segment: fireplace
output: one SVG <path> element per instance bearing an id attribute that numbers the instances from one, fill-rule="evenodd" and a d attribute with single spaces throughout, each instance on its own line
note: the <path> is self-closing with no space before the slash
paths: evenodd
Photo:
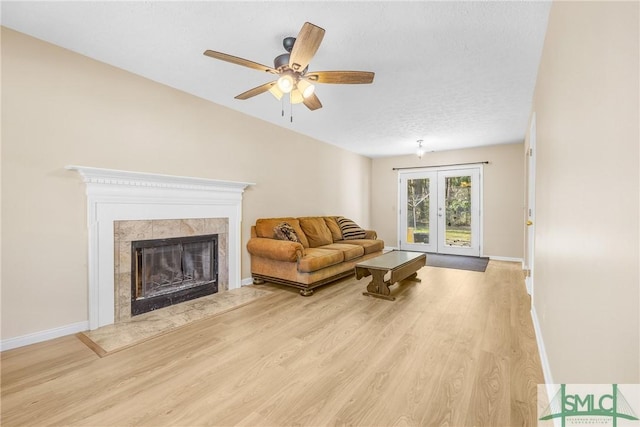
<path id="1" fill-rule="evenodd" d="M 218 234 L 209 235 L 133 241 L 131 245 L 131 317 L 150 311 L 218 292 Z"/>
<path id="2" fill-rule="evenodd" d="M 142 313 L 214 293 L 220 293 L 230 289 L 229 271 L 229 220 L 225 218 L 185 218 L 165 220 L 118 220 L 113 222 L 114 232 L 114 323 L 129 321 L 132 317 Z"/>
<path id="3" fill-rule="evenodd" d="M 227 181 L 204 178 L 167 175 L 70 165 L 65 169 L 78 171 L 86 185 L 88 244 L 88 313 L 90 330 L 131 319 L 131 241 L 169 238 L 194 235 L 218 234 L 218 284 L 219 292 L 241 287 L 241 242 L 242 192 L 252 183 Z"/>

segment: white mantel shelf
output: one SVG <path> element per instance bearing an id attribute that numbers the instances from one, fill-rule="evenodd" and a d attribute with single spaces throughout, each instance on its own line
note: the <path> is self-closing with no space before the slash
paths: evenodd
<path id="1" fill-rule="evenodd" d="M 179 176 L 129 171 L 72 165 L 68 165 L 64 169 L 77 171 L 83 178 L 86 183 L 114 185 L 185 189 L 219 191 L 243 192 L 246 187 L 256 183 L 240 182 L 192 177 Z"/>
<path id="2" fill-rule="evenodd" d="M 193 218 L 228 218 L 229 230 L 228 241 L 229 289 L 239 288 L 241 284 L 241 240 L 242 192 L 254 183 L 226 181 L 194 177 L 176 176 L 69 165 L 65 169 L 79 172 L 86 184 L 87 204 L 88 249 L 89 254 L 88 265 L 89 325 L 90 330 L 114 323 L 114 221 L 129 220 L 186 219 Z"/>

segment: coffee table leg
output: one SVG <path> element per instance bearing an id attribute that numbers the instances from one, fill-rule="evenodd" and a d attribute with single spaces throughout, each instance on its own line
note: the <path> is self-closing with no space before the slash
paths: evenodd
<path id="1" fill-rule="evenodd" d="M 418 272 L 414 273 L 405 279 L 406 280 L 418 282 L 421 282 L 421 279 L 417 277 L 417 273 Z"/>
<path id="2" fill-rule="evenodd" d="M 367 289 L 368 292 L 364 292 L 363 295 L 377 297 L 389 300 L 395 300 L 395 297 L 391 297 L 390 294 L 389 283 L 385 282 L 384 277 L 387 271 L 379 270 L 370 270 L 372 277 L 372 281 L 368 284 Z"/>

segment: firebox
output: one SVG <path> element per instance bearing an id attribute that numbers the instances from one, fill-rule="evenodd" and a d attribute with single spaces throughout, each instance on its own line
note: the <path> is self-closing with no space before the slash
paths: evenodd
<path id="1" fill-rule="evenodd" d="M 136 241 L 132 241 L 131 315 L 135 316 L 143 313 L 218 292 L 218 234 L 161 239 Z"/>

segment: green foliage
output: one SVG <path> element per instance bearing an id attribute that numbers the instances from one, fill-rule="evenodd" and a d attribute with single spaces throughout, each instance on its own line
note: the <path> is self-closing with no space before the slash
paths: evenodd
<path id="1" fill-rule="evenodd" d="M 407 224 L 415 229 L 421 227 L 428 227 L 429 217 L 430 196 L 429 189 L 429 179 L 413 179 L 407 181 Z"/>
<path id="2" fill-rule="evenodd" d="M 445 178 L 445 216 L 446 222 L 449 227 L 467 226 L 471 225 L 471 176 L 457 176 Z M 430 204 L 429 179 L 424 179 L 410 179 L 407 183 L 407 222 L 408 226 L 417 229 L 429 228 L 429 210 Z"/>
<path id="3" fill-rule="evenodd" d="M 457 177 L 450 177 L 446 178 L 445 200 L 446 206 L 446 221 L 448 226 L 471 226 L 471 176 L 459 176 Z"/>

